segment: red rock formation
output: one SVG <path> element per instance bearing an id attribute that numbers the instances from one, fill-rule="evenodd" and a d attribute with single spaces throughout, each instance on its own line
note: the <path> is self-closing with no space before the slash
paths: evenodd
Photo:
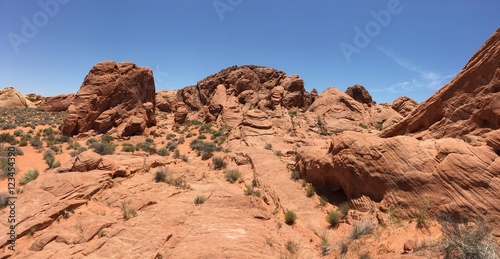
<path id="1" fill-rule="evenodd" d="M 151 69 L 143 67 L 138 67 L 134 64 L 129 62 L 124 62 L 118 64 L 112 61 L 107 61 L 96 64 L 86 77 L 73 102 L 69 107 L 61 128 L 63 133 L 67 135 L 74 135 L 91 130 L 94 130 L 99 133 L 106 133 L 115 127 L 118 136 L 126 136 L 142 134 L 145 128 L 156 124 L 155 111 L 155 88 L 154 81 Z"/>
<path id="2" fill-rule="evenodd" d="M 0 107 L 11 108 L 36 108 L 36 106 L 28 100 L 20 93 L 15 89 L 12 87 L 6 87 L 8 88 L 1 89 L 0 92 Z"/>
<path id="3" fill-rule="evenodd" d="M 177 101 L 178 103 L 178 95 L 179 91 L 177 90 L 162 90 L 164 91 L 157 92 L 156 95 L 156 107 L 159 111 L 168 112 L 175 112 Z"/>
<path id="4" fill-rule="evenodd" d="M 431 97 L 420 105 L 409 115 L 399 123 L 387 129 L 381 133 L 381 137 L 389 137 L 398 135 L 411 134 L 423 138 L 430 138 L 455 137 L 467 134 L 482 135 L 492 130 L 497 130 L 500 126 L 500 29 L 498 29 L 473 56 L 467 64 L 452 81 L 447 84 Z"/>
<path id="5" fill-rule="evenodd" d="M 404 117 L 405 117 L 413 111 L 418 105 L 418 103 L 414 100 L 410 98 L 405 96 L 401 96 L 394 100 L 392 104 L 392 108 Z"/>
<path id="6" fill-rule="evenodd" d="M 351 97 L 355 100 L 359 102 L 367 105 L 370 107 L 374 105 L 375 105 L 375 103 L 369 93 L 363 86 L 357 84 L 355 85 L 350 87 L 346 89 L 345 93 Z"/>
<path id="7" fill-rule="evenodd" d="M 43 110 L 51 112 L 59 112 L 68 110 L 69 107 L 75 98 L 75 94 L 63 94 L 58 96 L 50 97 L 46 97 L 40 104 L 40 106 Z"/>

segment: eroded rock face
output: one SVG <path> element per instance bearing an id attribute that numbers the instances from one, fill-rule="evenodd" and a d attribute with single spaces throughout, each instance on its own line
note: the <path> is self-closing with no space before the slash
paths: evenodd
<path id="1" fill-rule="evenodd" d="M 0 91 L 0 107 L 7 108 L 36 108 L 36 107 L 33 103 L 28 100 L 20 93 L 15 89 L 12 87 L 8 87 L 1 90 Z"/>
<path id="2" fill-rule="evenodd" d="M 375 105 L 375 103 L 369 93 L 363 86 L 357 84 L 355 85 L 350 87 L 346 89 L 345 93 L 351 97 L 355 100 L 359 102 L 367 105 L 370 107 L 374 105 Z"/>
<path id="3" fill-rule="evenodd" d="M 25 96 L 25 98 L 38 107 L 39 106 L 40 106 L 42 102 L 43 102 L 45 98 L 42 96 L 38 94 L 38 95 L 34 93 L 29 93 L 29 94 Z"/>
<path id="4" fill-rule="evenodd" d="M 179 91 L 177 90 L 162 90 L 164 91 L 157 92 L 156 95 L 156 107 L 159 111 L 168 112 L 175 112 L 176 108 L 176 105 L 178 101 L 178 96 L 177 98 Z"/>
<path id="5" fill-rule="evenodd" d="M 75 98 L 75 94 L 62 94 L 64 95 L 60 95 L 51 97 L 46 97 L 40 105 L 40 107 L 46 111 L 53 112 L 59 112 L 68 110 L 69 107 Z"/>
<path id="6" fill-rule="evenodd" d="M 392 108 L 404 117 L 405 117 L 413 111 L 418 105 L 418 103 L 414 100 L 410 98 L 405 96 L 401 96 L 394 100 L 392 104 Z"/>
<path id="7" fill-rule="evenodd" d="M 99 133 L 106 133 L 114 128 L 118 136 L 126 136 L 142 134 L 145 128 L 156 124 L 155 111 L 156 104 L 155 97 L 155 85 L 151 69 L 143 67 L 139 67 L 130 62 L 125 62 L 117 64 L 113 61 L 107 61 L 96 64 L 86 77 L 72 104 L 69 107 L 61 128 L 63 133 L 67 135 L 74 135 L 91 130 L 94 130 Z"/>
<path id="8" fill-rule="evenodd" d="M 297 167 L 302 176 L 319 188 L 330 192 L 343 191 L 359 209 L 367 209 L 373 204 L 355 203 L 367 196 L 369 201 L 388 205 L 397 205 L 406 208 L 412 208 L 427 200 L 431 207 L 436 209 L 432 213 L 447 212 L 465 215 L 478 214 L 487 215 L 493 225 L 500 224 L 500 209 L 497 204 L 497 197 L 500 192 L 500 187 L 497 183 L 500 175 L 500 157 L 488 146 L 472 146 L 462 140 L 453 138 L 435 139 L 420 141 L 412 137 L 400 136 L 386 139 L 371 135 L 354 132 L 346 132 L 333 138 L 329 150 L 326 154 L 314 149 L 306 149 L 302 151 Z"/>
<path id="9" fill-rule="evenodd" d="M 456 137 L 468 134 L 481 135 L 500 127 L 500 63 L 500 29 L 498 29 L 474 55 L 463 69 L 459 72 L 455 78 L 427 100 L 419 105 L 413 112 L 399 123 L 381 133 L 381 137 L 387 137 L 409 134 L 422 138 Z"/>

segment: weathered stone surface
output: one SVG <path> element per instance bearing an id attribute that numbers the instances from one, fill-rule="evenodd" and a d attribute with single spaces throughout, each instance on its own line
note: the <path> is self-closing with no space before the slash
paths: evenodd
<path id="1" fill-rule="evenodd" d="M 358 102 L 365 104 L 370 107 L 374 105 L 375 105 L 375 103 L 369 93 L 363 86 L 357 84 L 355 85 L 347 88 L 345 92 L 348 95 Z"/>
<path id="2" fill-rule="evenodd" d="M 72 167 L 70 171 L 77 172 L 85 172 L 97 169 L 99 165 L 102 161 L 102 156 L 90 150 L 88 150 L 81 153 L 76 157 Z"/>
<path id="3" fill-rule="evenodd" d="M 467 134 L 482 135 L 492 130 L 500 129 L 500 66 L 498 62 L 500 58 L 500 29 L 498 29 L 473 56 L 461 71 L 452 80 L 427 100 L 419 105 L 413 112 L 398 123 L 381 133 L 381 137 L 389 137 L 399 135 L 410 134 L 420 138 L 460 137 Z"/>
<path id="4" fill-rule="evenodd" d="M 157 92 L 156 95 L 156 108 L 161 111 L 166 112 L 175 112 L 176 108 L 176 103 L 177 105 L 179 92 L 178 90 L 162 90 L 164 91 Z"/>
<path id="5" fill-rule="evenodd" d="M 36 107 L 33 103 L 28 100 L 20 93 L 15 89 L 12 87 L 8 87 L 1 90 L 0 91 L 0 107 L 9 108 L 36 108 Z"/>
<path id="6" fill-rule="evenodd" d="M 405 96 L 401 96 L 394 100 L 392 104 L 392 108 L 404 117 L 405 117 L 413 111 L 418 105 L 418 103 L 414 100 L 410 98 Z"/>
<path id="7" fill-rule="evenodd" d="M 56 96 L 43 98 L 45 99 L 40 103 L 39 107 L 40 107 L 45 111 L 52 112 L 56 112 L 67 111 L 69 107 L 75 98 L 76 94 L 64 94 Z"/>
<path id="8" fill-rule="evenodd" d="M 188 114 L 188 110 L 186 106 L 183 102 L 178 102 L 176 105 L 176 110 L 174 115 L 174 119 L 175 123 L 180 124 L 184 123 L 184 122 L 186 119 Z"/>
<path id="9" fill-rule="evenodd" d="M 63 133 L 67 135 L 74 135 L 94 129 L 98 133 L 105 133 L 116 127 L 120 136 L 126 136 L 142 134 L 145 128 L 156 124 L 155 111 L 155 88 L 154 81 L 151 69 L 137 66 L 131 62 L 116 63 L 112 61 L 105 61 L 95 65 L 86 77 L 72 104 L 69 107 L 61 128 Z"/>

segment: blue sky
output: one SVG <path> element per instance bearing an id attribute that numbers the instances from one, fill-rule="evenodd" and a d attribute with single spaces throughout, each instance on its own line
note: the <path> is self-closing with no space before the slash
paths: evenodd
<path id="1" fill-rule="evenodd" d="M 252 64 L 276 68 L 290 75 L 297 74 L 304 79 L 308 91 L 315 87 L 320 92 L 331 85 L 343 90 L 354 84 L 365 85 L 377 102 L 391 102 L 402 94 L 423 102 L 452 78 L 500 25 L 500 1 L 494 0 L 471 1 L 391 0 L 364 1 L 358 0 L 273 1 L 255 0 L 161 0 L 139 1 L 113 0 L 41 0 L 37 1 L 1 0 L 0 5 L 0 87 L 13 86 L 24 94 L 34 92 L 47 96 L 77 92 L 85 76 L 95 63 L 105 60 L 130 61 L 153 69 L 157 91 L 165 89 L 180 89 L 232 65 Z"/>

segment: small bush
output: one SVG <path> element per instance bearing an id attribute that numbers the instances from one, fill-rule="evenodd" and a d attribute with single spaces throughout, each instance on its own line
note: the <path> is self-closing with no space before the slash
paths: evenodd
<path id="1" fill-rule="evenodd" d="M 225 170 L 224 177 L 225 175 L 225 179 L 231 183 L 233 183 L 237 181 L 241 176 L 239 170 L 235 169 L 227 169 L 229 170 Z"/>
<path id="2" fill-rule="evenodd" d="M 337 211 L 332 210 L 327 212 L 326 220 L 330 225 L 331 228 L 337 227 L 339 223 L 339 219 L 341 218 L 341 214 Z"/>
<path id="3" fill-rule="evenodd" d="M 19 181 L 20 184 L 23 185 L 27 184 L 27 183 L 36 179 L 39 175 L 39 174 L 38 170 L 34 169 L 29 169 Z"/>
<path id="4" fill-rule="evenodd" d="M 170 140 L 176 137 L 176 134 L 170 133 L 168 135 L 167 133 L 166 139 L 169 140 Z"/>
<path id="5" fill-rule="evenodd" d="M 320 205 L 324 207 L 325 206 L 328 204 L 328 198 L 324 196 L 319 196 Z"/>
<path id="6" fill-rule="evenodd" d="M 296 213 L 290 210 L 287 210 L 284 216 L 285 218 L 285 223 L 288 225 L 293 225 L 295 222 L 297 218 L 297 217 Z"/>
<path id="7" fill-rule="evenodd" d="M 90 138 L 86 141 L 86 145 L 90 147 L 94 144 L 100 142 L 96 139 L 94 138 Z"/>
<path id="8" fill-rule="evenodd" d="M 166 182 L 166 178 L 167 176 L 165 171 L 157 171 L 155 174 L 154 181 L 158 183 L 159 182 Z"/>
<path id="9" fill-rule="evenodd" d="M 285 245 L 286 250 L 291 254 L 293 255 L 294 254 L 298 251 L 298 244 L 296 242 L 289 240 Z"/>
<path id="10" fill-rule="evenodd" d="M 22 136 L 24 132 L 22 131 L 24 130 L 19 129 L 17 131 L 16 129 L 13 133 L 15 137 L 16 136 L 18 137 Z"/>
<path id="11" fill-rule="evenodd" d="M 157 154 L 161 156 L 167 156 L 169 155 L 169 151 L 165 148 L 161 148 L 157 150 Z"/>
<path id="12" fill-rule="evenodd" d="M 181 157 L 179 149 L 176 149 L 174 152 L 173 158 L 176 159 L 177 159 Z"/>
<path id="13" fill-rule="evenodd" d="M 45 161 L 49 168 L 49 169 L 56 168 L 57 163 L 56 162 L 55 158 L 54 153 L 51 148 L 44 152 L 43 158 Z M 60 163 L 58 163 L 59 165 L 60 167 Z"/>
<path id="14" fill-rule="evenodd" d="M 107 135 L 106 135 L 102 137 L 101 140 L 102 143 L 109 143 L 113 141 L 114 139 L 114 137 Z"/>
<path id="15" fill-rule="evenodd" d="M 354 227 L 350 235 L 350 239 L 353 240 L 355 240 L 364 235 L 367 235 L 373 233 L 375 227 L 373 223 L 369 220 L 364 220 L 360 221 L 357 221 L 354 225 Z"/>
<path id="16" fill-rule="evenodd" d="M 315 194 L 315 190 L 314 186 L 310 185 L 306 188 L 306 196 L 309 198 L 313 197 Z"/>
<path id="17" fill-rule="evenodd" d="M 280 150 L 276 150 L 278 151 L 275 151 L 275 155 L 279 157 L 282 157 L 283 155 L 283 154 Z"/>
<path id="18" fill-rule="evenodd" d="M 126 220 L 127 220 L 133 217 L 137 216 L 137 213 L 135 209 L 130 207 L 131 201 L 129 200 L 127 201 L 122 201 L 120 207 L 121 210 L 123 215 L 123 219 Z"/>
<path id="19" fill-rule="evenodd" d="M 1 209 L 7 206 L 9 201 L 8 194 L 4 192 L 2 193 L 0 193 L 0 209 Z"/>
<path id="20" fill-rule="evenodd" d="M 183 162 L 188 162 L 188 157 L 185 155 L 181 155 L 180 157 Z"/>
<path id="21" fill-rule="evenodd" d="M 184 144 L 185 142 L 185 138 L 184 137 L 180 137 L 177 142 L 179 144 Z"/>
<path id="22" fill-rule="evenodd" d="M 246 188 L 247 188 L 244 192 L 245 195 L 248 196 L 252 196 L 261 197 L 261 194 L 259 190 L 255 190 L 252 186 L 247 185 Z"/>
<path id="23" fill-rule="evenodd" d="M 8 133 L 1 133 L 0 136 L 0 143 L 6 142 L 12 145 L 18 144 L 17 143 L 17 142 L 16 138 L 12 135 L 11 135 Z"/>
<path id="24" fill-rule="evenodd" d="M 292 171 L 291 174 L 290 178 L 295 181 L 299 180 L 300 178 L 300 173 L 297 171 Z"/>
<path id="25" fill-rule="evenodd" d="M 171 141 L 167 143 L 166 147 L 169 151 L 173 151 L 178 148 L 178 146 L 177 142 L 175 142 Z"/>
<path id="26" fill-rule="evenodd" d="M 444 239 L 444 250 L 445 258 L 488 258 L 495 259 L 499 257 L 499 253 L 498 248 L 491 234 L 491 229 L 485 219 L 481 217 L 477 217 L 474 222 L 470 222 L 468 218 L 462 218 L 459 222 L 452 220 L 450 216 L 444 215 L 439 220 Z"/>
<path id="27" fill-rule="evenodd" d="M 340 252 L 343 256 L 344 255 L 348 252 L 349 244 L 346 242 L 341 242 L 339 246 L 340 246 Z"/>
<path id="28" fill-rule="evenodd" d="M 201 195 L 199 196 L 197 196 L 194 201 L 195 206 L 196 205 L 200 205 L 203 204 L 206 200 L 207 198 L 205 196 Z"/>
<path id="29" fill-rule="evenodd" d="M 110 155 L 114 153 L 116 146 L 115 144 L 111 143 L 95 143 L 94 145 L 93 143 L 94 152 L 99 154 L 102 155 Z"/>
<path id="30" fill-rule="evenodd" d="M 202 134 L 201 133 L 198 137 L 198 139 L 203 140 L 203 139 L 207 139 L 206 135 Z"/>
<path id="31" fill-rule="evenodd" d="M 347 214 L 350 209 L 350 205 L 347 203 L 342 203 L 339 207 L 339 211 L 342 215 L 343 216 L 347 215 Z"/>
<path id="32" fill-rule="evenodd" d="M 135 146 L 129 143 L 123 143 L 122 146 L 122 151 L 125 152 L 134 152 L 135 150 Z"/>
<path id="33" fill-rule="evenodd" d="M 217 170 L 225 168 L 227 165 L 227 164 L 221 157 L 217 157 L 217 156 L 212 158 L 212 162 L 215 170 L 216 169 Z"/>
<path id="34" fill-rule="evenodd" d="M 427 216 L 428 206 L 428 202 L 424 201 L 424 204 L 419 207 L 414 214 L 417 224 L 417 227 L 420 228 L 428 227 L 427 222 Z"/>
<path id="35" fill-rule="evenodd" d="M 265 145 L 264 148 L 264 149 L 271 150 L 272 150 L 272 144 L 269 143 Z"/>

